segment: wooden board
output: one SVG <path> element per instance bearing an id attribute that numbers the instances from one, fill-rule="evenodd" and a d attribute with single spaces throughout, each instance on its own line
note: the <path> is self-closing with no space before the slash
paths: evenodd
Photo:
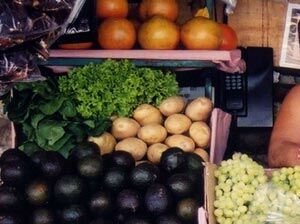
<path id="1" fill-rule="evenodd" d="M 278 67 L 280 58 L 281 48 L 284 31 L 285 20 L 287 7 L 288 2 L 300 4 L 300 0 L 294 0 L 290 1 L 282 0 L 239 0 L 237 6 L 233 14 L 228 17 L 228 21 L 229 25 L 233 27 L 236 31 L 238 35 L 239 41 L 239 45 L 245 47 L 249 46 L 253 46 L 272 47 L 274 50 L 274 65 Z"/>

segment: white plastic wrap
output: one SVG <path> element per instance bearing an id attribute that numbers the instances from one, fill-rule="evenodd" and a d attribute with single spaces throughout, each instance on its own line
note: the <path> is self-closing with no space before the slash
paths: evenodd
<path id="1" fill-rule="evenodd" d="M 235 9 L 237 2 L 237 0 L 222 0 L 225 4 L 226 2 L 226 10 L 225 8 L 226 14 L 230 14 L 233 13 L 234 8 Z"/>
<path id="2" fill-rule="evenodd" d="M 252 202 L 249 207 L 248 217 L 252 224 L 299 224 L 300 216 L 300 198 L 295 194 L 293 192 L 287 191 L 269 182 L 266 184 L 259 187 L 255 194 Z"/>
<path id="3" fill-rule="evenodd" d="M 34 81 L 42 78 L 36 64 L 37 59 L 47 59 L 48 55 L 48 49 L 61 34 L 63 34 L 68 24 L 75 19 L 85 1 L 86 0 L 63 0 L 59 1 L 55 0 L 6 0 L 0 2 L 0 88 L 0 95 L 4 95 L 11 83 L 22 81 Z"/>

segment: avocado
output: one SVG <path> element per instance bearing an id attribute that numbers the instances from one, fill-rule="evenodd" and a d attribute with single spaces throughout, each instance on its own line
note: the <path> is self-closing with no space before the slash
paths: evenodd
<path id="1" fill-rule="evenodd" d="M 186 173 L 188 174 L 187 175 L 193 183 L 194 187 L 194 189 L 193 198 L 197 200 L 201 207 L 204 203 L 204 178 L 202 173 L 200 172 L 194 171 L 190 171 Z"/>
<path id="2" fill-rule="evenodd" d="M 34 210 L 33 211 L 31 217 L 31 223 L 34 224 L 54 224 L 56 223 L 55 216 L 53 211 L 47 208 L 38 208 Z"/>
<path id="3" fill-rule="evenodd" d="M 119 212 L 126 214 L 133 214 L 140 210 L 141 204 L 139 195 L 136 191 L 128 189 L 124 189 L 117 195 L 116 202 Z"/>
<path id="4" fill-rule="evenodd" d="M 118 150 L 120 151 L 113 151 L 111 154 L 111 161 L 110 167 L 117 167 L 122 168 L 127 171 L 131 171 L 135 166 L 135 161 L 131 154 L 125 151 L 124 151 Z"/>
<path id="5" fill-rule="evenodd" d="M 113 192 L 119 191 L 127 186 L 127 180 L 126 173 L 122 168 L 115 167 L 111 168 L 104 174 L 103 179 L 103 187 L 109 191 L 115 191 Z"/>
<path id="6" fill-rule="evenodd" d="M 193 171 L 203 173 L 204 167 L 204 161 L 200 156 L 195 153 L 190 152 L 186 152 L 186 160 L 187 168 L 189 171 Z"/>
<path id="7" fill-rule="evenodd" d="M 67 175 L 60 177 L 56 182 L 54 186 L 54 197 L 56 201 L 62 204 L 66 204 L 79 203 L 81 198 L 84 196 L 84 184 L 81 178 L 75 175 Z"/>
<path id="8" fill-rule="evenodd" d="M 171 200 L 170 193 L 166 187 L 161 184 L 155 184 L 151 185 L 147 190 L 144 198 L 145 206 L 147 211 L 153 214 L 161 214 L 167 212 L 171 206 L 172 202 Z"/>
<path id="9" fill-rule="evenodd" d="M 154 165 L 148 162 L 144 162 L 139 164 L 131 171 L 129 179 L 132 187 L 138 190 L 144 190 L 152 184 L 158 181 L 159 177 L 159 168 Z"/>
<path id="10" fill-rule="evenodd" d="M 156 221 L 156 224 L 182 224 L 181 220 L 177 217 L 175 215 L 169 214 L 165 214 L 160 216 L 159 216 Z"/>
<path id="11" fill-rule="evenodd" d="M 0 166 L 1 166 L 7 162 L 13 162 L 20 161 L 27 162 L 29 159 L 29 157 L 22 151 L 16 148 L 11 148 L 13 149 L 9 149 L 3 152 L 0 158 Z"/>
<path id="12" fill-rule="evenodd" d="M 72 163 L 77 163 L 79 159 L 81 159 L 87 156 L 94 155 L 100 155 L 100 151 L 98 145 L 92 142 L 86 141 L 87 142 L 83 142 L 73 148 L 70 152 L 68 159 L 71 160 Z"/>
<path id="13" fill-rule="evenodd" d="M 112 153 L 108 153 L 103 155 L 102 154 L 103 169 L 104 173 L 105 172 L 110 168 L 111 168 L 111 161 Z"/>
<path id="14" fill-rule="evenodd" d="M 167 179 L 166 185 L 170 190 L 175 197 L 176 199 L 181 198 L 192 196 L 192 195 L 194 191 L 194 186 L 193 182 L 189 177 L 187 173 L 177 173 L 179 174 L 174 174 Z"/>
<path id="15" fill-rule="evenodd" d="M 127 224 L 151 224 L 151 222 L 149 221 L 150 220 L 144 217 L 135 216 L 130 218 L 124 223 Z"/>
<path id="16" fill-rule="evenodd" d="M 23 161 L 16 161 L 14 162 L 10 161 L 12 162 L 7 162 L 2 165 L 1 174 L 1 179 L 4 183 L 6 185 L 19 188 L 20 187 L 24 187 L 28 180 L 30 180 L 31 174 L 29 165 Z"/>
<path id="17" fill-rule="evenodd" d="M 88 223 L 91 224 L 112 224 L 112 221 L 101 219 L 103 218 L 99 218 L 95 219 Z"/>
<path id="18" fill-rule="evenodd" d="M 182 172 L 186 167 L 186 159 L 185 152 L 180 148 L 176 147 L 172 147 L 170 148 L 169 148 L 165 151 L 162 154 L 161 158 L 160 165 L 163 170 L 168 173 L 173 172 Z"/>
<path id="19" fill-rule="evenodd" d="M 49 184 L 45 181 L 43 180 L 37 179 L 28 184 L 25 190 L 25 194 L 27 202 L 32 205 L 37 206 L 45 205 L 45 204 L 49 203 L 50 197 L 51 197 L 50 188 Z"/>
<path id="20" fill-rule="evenodd" d="M 1 213 L 0 216 L 0 224 L 24 224 L 24 222 L 22 218 L 17 214 L 7 214 Z"/>
<path id="21" fill-rule="evenodd" d="M 45 157 L 41 159 L 40 163 L 40 167 L 42 175 L 47 179 L 52 180 L 54 180 L 61 176 L 64 170 L 65 160 L 63 156 L 60 153 L 52 151 L 46 151 L 45 156 Z"/>
<path id="22" fill-rule="evenodd" d="M 197 213 L 199 206 L 195 199 L 191 198 L 187 198 L 183 199 L 177 203 L 176 211 L 177 215 L 182 221 L 187 222 L 195 222 L 196 224 L 197 217 Z"/>
<path id="23" fill-rule="evenodd" d="M 23 200 L 21 196 L 17 190 L 11 187 L 3 186 L 1 186 L 0 189 L 0 210 L 1 212 L 5 211 L 10 212 L 18 210 L 20 210 L 23 204 Z"/>
<path id="24" fill-rule="evenodd" d="M 80 175 L 85 178 L 90 179 L 97 179 L 102 175 L 103 171 L 103 164 L 102 159 L 100 155 L 91 155 L 83 158 L 79 159 L 77 166 L 77 170 Z"/>
<path id="25" fill-rule="evenodd" d="M 71 205 L 64 208 L 59 212 L 59 216 L 60 224 L 82 224 L 87 223 L 87 216 L 86 212 L 84 208 L 78 205 Z"/>
<path id="26" fill-rule="evenodd" d="M 113 199 L 109 192 L 99 191 L 92 195 L 88 203 L 89 211 L 95 216 L 101 216 L 99 217 L 107 216 L 111 215 L 114 205 Z"/>

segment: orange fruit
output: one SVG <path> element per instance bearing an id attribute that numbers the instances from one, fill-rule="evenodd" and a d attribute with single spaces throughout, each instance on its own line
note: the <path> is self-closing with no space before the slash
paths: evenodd
<path id="1" fill-rule="evenodd" d="M 106 18 L 110 17 L 119 18 L 125 18 L 128 14 L 129 9 L 128 2 L 127 0 L 97 0 L 96 9 L 97 14 L 96 12 L 98 18 Z"/>
<path id="2" fill-rule="evenodd" d="M 140 45 L 143 49 L 162 49 L 160 50 L 174 49 L 178 46 L 180 39 L 180 30 L 178 26 L 173 22 L 169 20 L 162 16 L 155 16 L 143 23 L 140 27 L 138 33 L 138 41 Z"/>
<path id="3" fill-rule="evenodd" d="M 177 1 L 175 0 L 143 0 L 139 8 L 139 15 L 142 20 L 145 20 L 150 18 L 155 15 L 160 15 L 165 17 L 172 21 L 174 21 L 177 19 L 179 11 Z"/>
<path id="4" fill-rule="evenodd" d="M 181 30 L 181 40 L 185 48 L 189 49 L 198 50 L 214 50 L 219 48 L 221 44 L 222 38 L 221 28 L 220 28 L 219 24 L 212 20 L 202 17 L 194 17 L 186 22 L 186 23 L 182 25 Z"/>
<path id="5" fill-rule="evenodd" d="M 108 18 L 103 21 L 100 25 L 98 29 L 98 42 L 100 46 L 104 49 L 131 49 L 134 45 L 136 41 L 136 31 L 134 26 L 133 23 L 126 19 L 122 18 Z"/>

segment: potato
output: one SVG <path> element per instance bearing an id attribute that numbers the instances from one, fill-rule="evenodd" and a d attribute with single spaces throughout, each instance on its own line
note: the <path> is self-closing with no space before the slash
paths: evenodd
<path id="1" fill-rule="evenodd" d="M 213 104 L 211 100 L 205 97 L 200 97 L 195 99 L 187 105 L 185 112 L 186 115 L 193 121 L 207 121 L 213 109 Z"/>
<path id="2" fill-rule="evenodd" d="M 138 137 L 139 138 L 145 142 L 150 145 L 156 143 L 162 142 L 166 139 L 167 135 L 167 131 L 166 130 L 162 125 L 152 123 L 154 124 L 149 124 L 144 126 L 140 128 L 137 135 Z"/>
<path id="3" fill-rule="evenodd" d="M 209 162 L 209 155 L 208 154 L 204 149 L 200 148 L 196 148 L 194 152 L 196 154 L 200 156 L 205 162 Z"/>
<path id="4" fill-rule="evenodd" d="M 194 141 L 198 147 L 203 148 L 207 148 L 210 142 L 211 132 L 210 128 L 205 122 L 199 121 L 192 123 L 192 124 L 189 129 L 189 135 Z"/>
<path id="5" fill-rule="evenodd" d="M 146 143 L 139 139 L 134 137 L 129 137 L 131 138 L 127 138 L 117 143 L 116 147 L 115 145 L 115 150 L 117 151 L 119 150 L 129 152 L 134 158 L 137 161 L 141 160 L 146 154 L 147 150 L 147 146 Z"/>
<path id="6" fill-rule="evenodd" d="M 193 152 L 195 148 L 195 144 L 193 140 L 190 138 L 186 136 L 182 135 L 172 135 L 168 137 L 167 137 L 165 141 L 165 144 L 170 147 L 178 147 L 182 149 L 187 152 Z"/>
<path id="7" fill-rule="evenodd" d="M 115 119 L 112 124 L 112 134 L 116 139 L 121 140 L 129 137 L 133 137 L 137 135 L 138 129 L 139 131 L 140 126 L 137 121 L 136 121 L 133 119 L 125 117 L 120 117 L 116 119 Z"/>
<path id="8" fill-rule="evenodd" d="M 161 143 L 157 143 L 155 144 L 154 144 L 148 147 L 147 156 L 148 160 L 155 164 L 158 164 L 160 161 L 162 153 L 168 149 L 169 147 L 166 145 Z"/>
<path id="9" fill-rule="evenodd" d="M 163 120 L 161 112 L 155 107 L 149 104 L 142 104 L 135 109 L 133 113 L 133 118 L 142 126 L 153 123 L 161 124 Z"/>
<path id="10" fill-rule="evenodd" d="M 164 125 L 167 131 L 171 134 L 181 134 L 189 130 L 189 128 L 192 122 L 191 121 L 186 115 L 182 114 L 174 114 L 170 116 L 165 120 Z"/>
<path id="11" fill-rule="evenodd" d="M 173 114 L 176 114 L 182 112 L 185 106 L 185 101 L 183 97 L 179 96 L 171 96 L 173 97 L 169 97 L 160 103 L 162 104 L 159 105 L 159 109 L 161 113 L 165 116 L 169 116 Z"/>
<path id="12" fill-rule="evenodd" d="M 88 141 L 90 141 L 98 145 L 100 149 L 101 155 L 103 155 L 109 153 L 113 151 L 115 146 L 117 143 L 115 138 L 110 133 L 106 132 L 103 133 L 103 134 L 98 137 L 92 136 L 88 137 Z"/>

